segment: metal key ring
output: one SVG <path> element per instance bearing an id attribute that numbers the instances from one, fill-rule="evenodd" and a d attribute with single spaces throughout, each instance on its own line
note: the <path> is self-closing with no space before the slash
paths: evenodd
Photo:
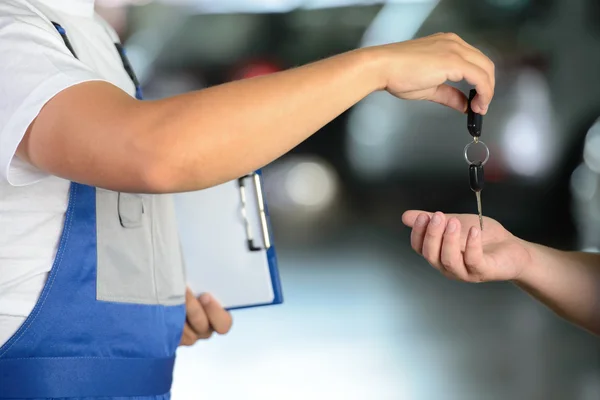
<path id="1" fill-rule="evenodd" d="M 464 155 L 466 162 L 470 165 L 474 164 L 475 163 L 468 159 L 468 149 L 474 144 L 480 144 L 484 146 L 486 151 L 486 156 L 481 165 L 485 165 L 489 159 L 490 153 L 488 146 L 483 142 L 479 140 L 477 141 L 470 142 L 465 146 L 464 151 Z"/>

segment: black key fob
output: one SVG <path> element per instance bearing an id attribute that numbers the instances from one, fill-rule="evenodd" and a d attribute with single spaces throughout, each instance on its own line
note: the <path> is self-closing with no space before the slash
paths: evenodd
<path id="1" fill-rule="evenodd" d="M 481 114 L 476 113 L 472 110 L 471 103 L 477 93 L 476 89 L 472 89 L 469 94 L 468 107 L 467 126 L 468 130 L 472 137 L 477 138 L 481 137 L 482 126 L 482 122 L 483 118 Z"/>
<path id="2" fill-rule="evenodd" d="M 484 184 L 484 171 L 482 163 L 478 162 L 470 165 L 469 168 L 469 177 L 470 185 L 471 189 L 475 192 L 479 192 L 483 190 Z"/>

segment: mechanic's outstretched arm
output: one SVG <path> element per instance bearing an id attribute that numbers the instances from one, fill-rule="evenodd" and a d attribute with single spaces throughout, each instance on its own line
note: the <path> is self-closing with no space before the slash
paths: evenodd
<path id="1" fill-rule="evenodd" d="M 104 82 L 87 82 L 65 89 L 48 102 L 31 125 L 17 152 L 18 157 L 51 174 L 82 183 L 119 191 L 161 193 L 202 189 L 231 180 L 273 161 L 303 141 L 350 107 L 374 91 L 385 90 L 403 99 L 434 101 L 465 112 L 467 100 L 465 95 L 444 82 L 466 80 L 477 88 L 478 96 L 474 101 L 474 111 L 485 114 L 493 96 L 495 83 L 493 62 L 454 34 L 439 34 L 417 40 L 357 50 L 279 73 L 230 83 L 157 101 L 137 101 L 116 87 Z"/>
<path id="2" fill-rule="evenodd" d="M 404 213 L 403 222 L 412 229 L 411 242 L 413 249 L 423 256 L 429 263 L 449 278 L 470 282 L 500 281 L 505 280 L 513 282 L 546 305 L 559 315 L 593 333 L 600 335 L 600 254 L 560 251 L 521 240 L 507 231 L 496 221 L 486 218 L 484 232 L 478 229 L 478 217 L 474 215 L 431 213 L 412 210 Z"/>

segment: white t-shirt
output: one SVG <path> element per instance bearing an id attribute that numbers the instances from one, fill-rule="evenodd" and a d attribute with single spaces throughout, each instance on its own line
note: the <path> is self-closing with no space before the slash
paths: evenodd
<path id="1" fill-rule="evenodd" d="M 15 157 L 15 151 L 24 134 L 45 103 L 62 90 L 85 81 L 101 80 L 111 82 L 133 96 L 135 89 L 124 68 L 114 44 L 118 36 L 94 11 L 94 0 L 0 0 L 0 161 L 0 346 L 9 339 L 30 314 L 42 290 L 56 253 L 68 201 L 69 182 L 53 176 L 48 176 Z M 65 29 L 79 60 L 75 59 L 50 21 L 57 22 Z"/>

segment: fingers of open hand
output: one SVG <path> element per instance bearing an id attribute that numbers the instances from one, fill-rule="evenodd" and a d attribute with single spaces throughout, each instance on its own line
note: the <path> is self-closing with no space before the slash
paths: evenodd
<path id="1" fill-rule="evenodd" d="M 481 238 L 481 233 L 479 229 L 473 226 L 469 231 L 464 254 L 464 263 L 469 277 L 469 281 L 476 282 L 480 282 L 486 280 L 485 267 L 485 263 Z"/>
<path id="2" fill-rule="evenodd" d="M 465 236 L 461 234 L 462 227 L 460 222 L 456 217 L 449 218 L 438 212 L 431 217 L 424 213 L 419 214 L 413 226 L 411 237 L 411 246 L 417 253 L 422 255 L 431 265 L 447 277 L 469 282 L 481 282 L 486 280 L 485 265 L 480 231 L 473 226 L 470 230 L 464 245 Z"/>
<path id="3" fill-rule="evenodd" d="M 433 266 L 437 269 L 441 270 L 440 258 L 442 243 L 442 237 L 446 223 L 446 218 L 443 213 L 436 212 L 432 217 L 427 228 L 424 238 L 422 252 L 423 257 Z"/>
<path id="4" fill-rule="evenodd" d="M 469 279 L 465 266 L 461 249 L 461 224 L 459 220 L 455 218 L 450 218 L 443 234 L 443 243 L 441 251 L 441 267 L 446 276 L 449 275 L 457 279 L 465 281 Z"/>
<path id="5" fill-rule="evenodd" d="M 430 221 L 430 216 L 424 213 L 420 213 L 412 224 L 411 239 L 411 246 L 418 254 L 422 255 L 423 243 L 427 229 L 427 227 Z"/>

